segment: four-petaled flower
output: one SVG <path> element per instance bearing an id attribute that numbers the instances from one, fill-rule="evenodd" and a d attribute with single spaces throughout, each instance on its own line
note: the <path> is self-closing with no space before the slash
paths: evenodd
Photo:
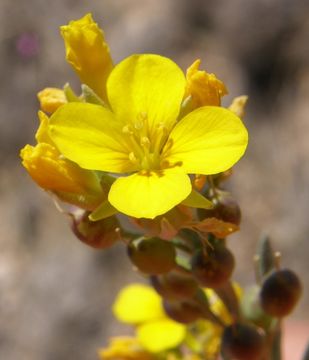
<path id="1" fill-rule="evenodd" d="M 130 56 L 113 68 L 107 80 L 106 89 L 108 105 L 104 106 L 87 103 L 68 103 L 59 108 L 52 116 L 49 123 L 49 134 L 63 155 L 83 168 L 119 174 L 109 191 L 108 199 L 111 205 L 124 214 L 138 218 L 153 218 L 166 212 L 189 197 L 192 190 L 189 174 L 214 174 L 227 170 L 237 162 L 246 149 L 248 138 L 247 132 L 241 120 L 229 110 L 215 106 L 205 106 L 197 108 L 182 118 L 179 116 L 186 89 L 186 79 L 181 69 L 170 59 L 158 55 L 144 54 Z"/>

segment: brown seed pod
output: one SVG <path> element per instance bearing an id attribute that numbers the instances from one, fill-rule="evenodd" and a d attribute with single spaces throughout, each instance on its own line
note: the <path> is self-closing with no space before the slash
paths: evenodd
<path id="1" fill-rule="evenodd" d="M 298 277 L 295 273 L 290 270 L 286 269 L 282 269 L 273 272 L 266 278 L 263 284 L 261 289 L 260 296 L 261 305 L 265 312 L 272 316 L 277 317 L 283 317 L 291 313 L 298 301 L 301 295 L 302 291 L 302 286 L 300 281 Z"/>
<path id="2" fill-rule="evenodd" d="M 172 242 L 155 237 L 151 238 L 141 237 L 131 241 L 127 248 L 129 257 L 133 264 L 141 271 L 147 274 L 163 274 L 173 269 L 176 264 L 175 259 L 176 255 L 176 251 L 174 246 Z"/>

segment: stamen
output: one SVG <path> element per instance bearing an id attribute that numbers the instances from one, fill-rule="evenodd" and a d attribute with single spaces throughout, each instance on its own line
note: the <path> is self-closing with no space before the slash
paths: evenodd
<path id="1" fill-rule="evenodd" d="M 130 152 L 129 155 L 129 160 L 134 164 L 138 163 L 138 160 L 135 155 L 134 152 Z"/>
<path id="2" fill-rule="evenodd" d="M 122 128 L 122 132 L 125 134 L 133 135 L 134 133 L 132 127 L 130 125 L 126 125 Z"/>
<path id="3" fill-rule="evenodd" d="M 143 136 L 140 141 L 141 146 L 147 149 L 151 148 L 150 147 L 150 141 L 148 137 L 144 136 Z"/>

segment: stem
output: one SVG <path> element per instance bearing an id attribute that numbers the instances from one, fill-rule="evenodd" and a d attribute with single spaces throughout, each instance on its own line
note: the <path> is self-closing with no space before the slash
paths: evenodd
<path id="1" fill-rule="evenodd" d="M 222 287 L 215 289 L 214 290 L 219 298 L 221 299 L 224 304 L 235 320 L 237 320 L 240 318 L 240 314 L 238 298 L 230 281 L 227 281 Z"/>

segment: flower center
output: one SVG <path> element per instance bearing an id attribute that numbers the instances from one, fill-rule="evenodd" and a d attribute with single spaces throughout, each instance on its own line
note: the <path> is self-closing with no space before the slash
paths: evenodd
<path id="1" fill-rule="evenodd" d="M 161 155 L 162 149 L 165 144 L 168 137 L 168 130 L 164 123 L 157 124 L 151 127 L 148 118 L 147 113 L 140 112 L 135 120 L 125 125 L 122 130 L 125 135 L 128 147 L 131 151 L 128 156 L 129 160 L 137 166 L 139 170 L 159 170 L 161 167 L 162 156 Z"/>

